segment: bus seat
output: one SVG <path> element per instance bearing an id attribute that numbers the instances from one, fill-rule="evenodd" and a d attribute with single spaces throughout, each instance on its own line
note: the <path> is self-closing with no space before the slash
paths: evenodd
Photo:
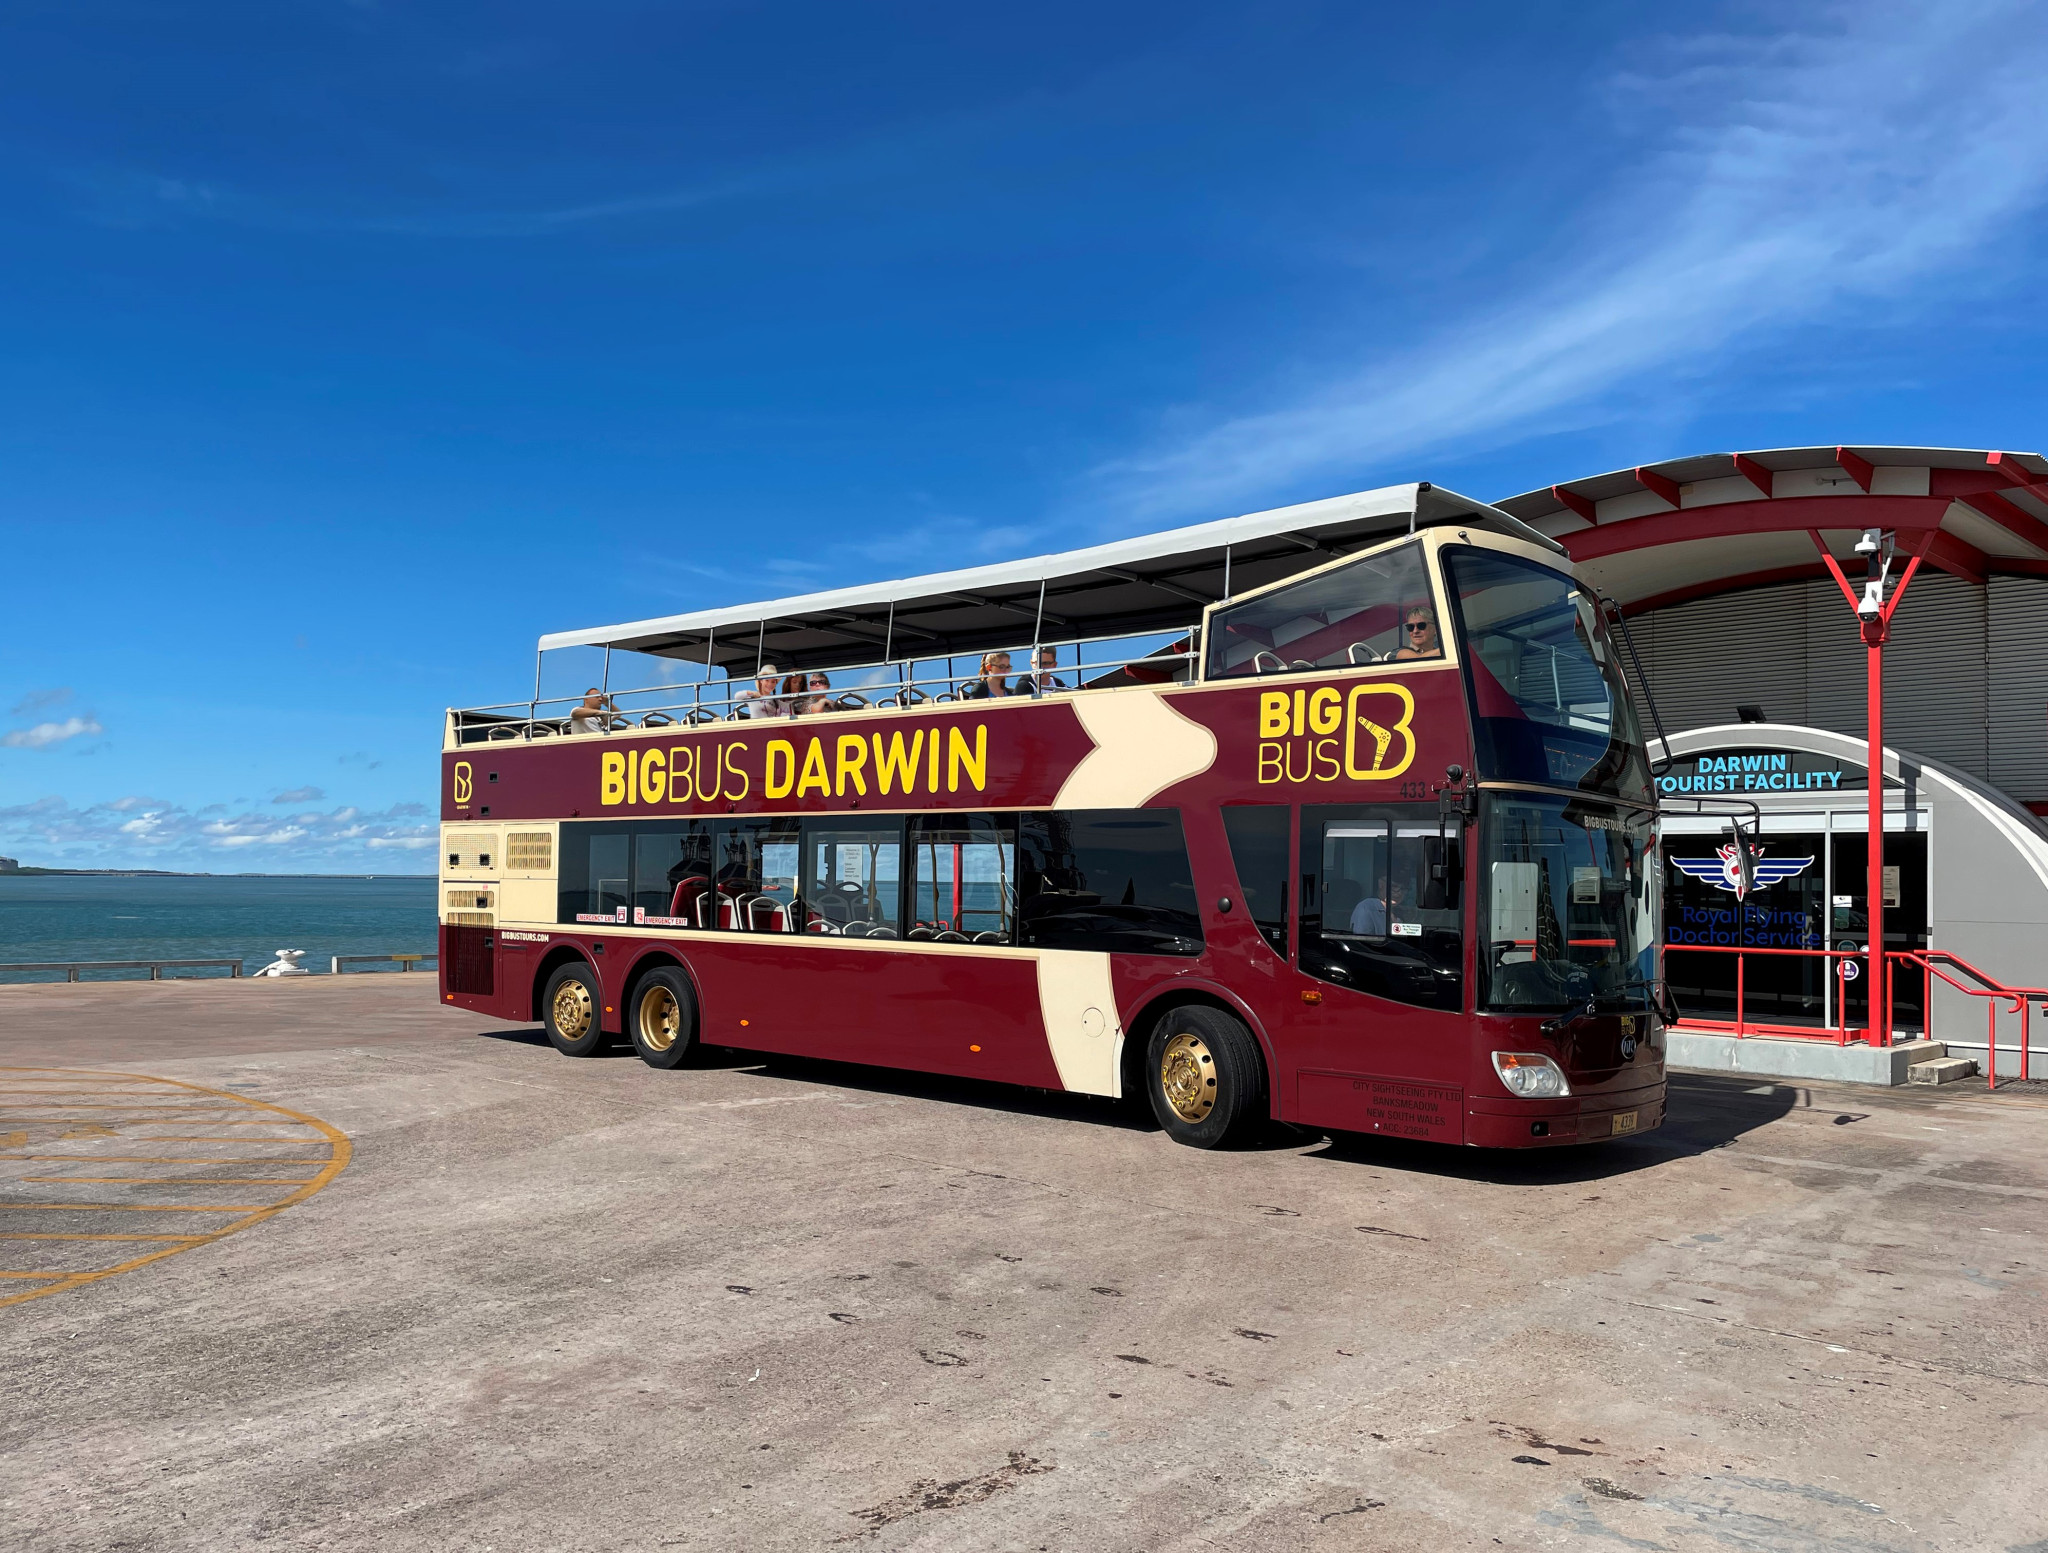
<path id="1" fill-rule="evenodd" d="M 772 897 L 761 893 L 746 898 L 746 914 L 748 929 L 757 932 L 781 931 L 777 919 L 781 910 L 780 903 Z"/>
<path id="2" fill-rule="evenodd" d="M 993 930 L 984 930 L 974 934 L 971 941 L 978 944 L 1000 944 L 1006 941 L 1004 935 Z"/>
<path id="3" fill-rule="evenodd" d="M 875 924 L 871 928 L 868 937 L 882 939 L 895 939 L 899 936 L 895 928 L 886 924 Z"/>
<path id="4" fill-rule="evenodd" d="M 673 892 L 669 915 L 695 920 L 694 903 L 698 893 L 706 886 L 707 880 L 702 876 L 689 876 L 680 881 Z"/>
<path id="5" fill-rule="evenodd" d="M 936 936 L 935 930 L 927 924 L 920 923 L 913 926 L 908 932 L 906 937 L 911 940 L 933 940 Z"/>
<path id="6" fill-rule="evenodd" d="M 933 936 L 934 941 L 944 943 L 966 943 L 970 941 L 965 935 L 949 928 L 939 930 Z"/>
<path id="7" fill-rule="evenodd" d="M 711 903 L 712 896 L 709 889 L 698 891 L 694 898 L 690 915 L 696 927 L 700 929 L 709 929 L 715 925 Z"/>
<path id="8" fill-rule="evenodd" d="M 846 924 L 842 931 L 843 935 L 850 938 L 864 938 L 870 936 L 872 929 L 870 924 L 864 921 L 853 921 Z"/>

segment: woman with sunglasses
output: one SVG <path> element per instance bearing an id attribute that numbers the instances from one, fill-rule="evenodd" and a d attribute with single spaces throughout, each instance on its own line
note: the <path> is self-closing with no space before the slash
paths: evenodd
<path id="1" fill-rule="evenodd" d="M 1410 605 L 1404 612 L 1402 631 L 1402 644 L 1392 655 L 1395 660 L 1407 660 L 1442 657 L 1432 607 L 1427 604 Z"/>

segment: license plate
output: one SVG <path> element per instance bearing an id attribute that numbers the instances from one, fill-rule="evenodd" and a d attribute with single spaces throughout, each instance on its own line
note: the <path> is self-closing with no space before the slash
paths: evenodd
<path id="1" fill-rule="evenodd" d="M 1640 1112 L 1632 1111 L 1625 1113 L 1617 1113 L 1612 1117 L 1611 1135 L 1620 1135 L 1635 1132 Z"/>

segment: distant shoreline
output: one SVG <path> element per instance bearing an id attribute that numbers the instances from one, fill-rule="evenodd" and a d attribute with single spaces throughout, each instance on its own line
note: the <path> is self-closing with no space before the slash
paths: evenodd
<path id="1" fill-rule="evenodd" d="M 236 873 L 186 872 L 146 869 L 77 869 L 22 866 L 16 869 L 0 872 L 0 881 L 10 878 L 64 876 L 190 878 L 355 879 L 434 880 L 438 875 L 327 873 Z"/>

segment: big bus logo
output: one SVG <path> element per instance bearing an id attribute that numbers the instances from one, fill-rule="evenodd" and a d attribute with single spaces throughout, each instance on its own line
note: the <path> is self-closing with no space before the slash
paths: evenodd
<path id="1" fill-rule="evenodd" d="M 464 805 L 470 802 L 473 792 L 473 777 L 472 768 L 469 762 L 463 761 L 455 764 L 452 777 L 452 794 L 454 802 L 459 805 Z"/>
<path id="2" fill-rule="evenodd" d="M 1327 782 L 1341 779 L 1376 781 L 1397 777 L 1410 767 L 1417 749 L 1413 731 L 1414 697 L 1405 685 L 1389 682 L 1354 684 L 1347 693 L 1333 686 L 1261 692 L 1256 777 L 1260 784 Z"/>

